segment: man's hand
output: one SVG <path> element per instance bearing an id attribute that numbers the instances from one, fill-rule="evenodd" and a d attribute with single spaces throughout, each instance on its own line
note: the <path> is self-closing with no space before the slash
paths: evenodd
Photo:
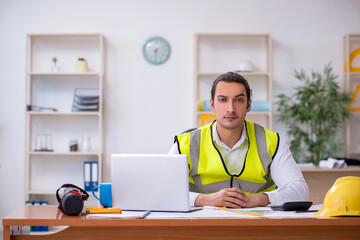
<path id="1" fill-rule="evenodd" d="M 195 206 L 223 206 L 233 208 L 243 208 L 250 207 L 265 206 L 270 203 L 267 195 L 262 193 L 258 194 L 248 195 L 241 190 L 237 188 L 226 188 L 212 194 L 201 194 L 196 198 L 195 202 Z"/>
<path id="2" fill-rule="evenodd" d="M 250 208 L 251 207 L 262 207 L 266 206 L 270 203 L 268 195 L 264 193 L 261 193 L 257 194 L 251 194 L 247 195 L 247 199 L 248 199 L 246 206 L 246 207 Z"/>

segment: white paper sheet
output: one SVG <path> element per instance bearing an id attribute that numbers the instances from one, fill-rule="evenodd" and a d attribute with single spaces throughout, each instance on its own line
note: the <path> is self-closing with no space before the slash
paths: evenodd
<path id="1" fill-rule="evenodd" d="M 313 205 L 309 210 L 309 212 L 300 212 L 298 213 L 294 211 L 275 211 L 268 207 L 247 208 L 239 209 L 204 209 L 192 212 L 187 213 L 161 212 L 153 212 L 145 218 L 150 219 L 170 219 L 193 218 L 254 218 L 316 218 L 315 212 L 321 209 L 322 205 Z"/>

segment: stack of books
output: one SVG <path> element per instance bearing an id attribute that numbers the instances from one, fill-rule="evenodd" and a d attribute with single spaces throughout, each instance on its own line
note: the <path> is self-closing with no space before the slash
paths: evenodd
<path id="1" fill-rule="evenodd" d="M 74 94 L 73 102 L 72 111 L 99 111 L 99 89 L 95 88 L 76 88 Z"/>

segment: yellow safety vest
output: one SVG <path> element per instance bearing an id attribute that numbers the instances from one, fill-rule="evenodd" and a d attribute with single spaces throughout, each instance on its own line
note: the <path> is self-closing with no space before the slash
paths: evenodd
<path id="1" fill-rule="evenodd" d="M 240 173 L 236 174 L 230 174 L 219 151 L 216 147 L 213 140 L 212 128 L 214 122 L 192 131 L 188 133 L 184 133 L 174 138 L 178 146 L 179 153 L 188 155 L 189 171 L 189 188 L 191 192 L 208 193 L 214 193 L 224 188 L 233 187 L 237 187 L 248 194 L 252 194 L 274 190 L 276 186 L 271 177 L 270 170 L 270 166 L 278 148 L 279 142 L 279 135 L 276 133 L 248 120 L 245 120 L 245 126 L 247 137 L 249 144 L 243 167 Z"/>

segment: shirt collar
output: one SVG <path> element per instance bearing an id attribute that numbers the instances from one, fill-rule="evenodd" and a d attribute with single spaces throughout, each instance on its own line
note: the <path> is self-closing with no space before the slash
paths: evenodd
<path id="1" fill-rule="evenodd" d="M 216 126 L 217 122 L 215 122 L 212 127 L 213 139 L 213 140 L 217 145 L 222 147 L 228 150 L 236 149 L 236 148 L 240 147 L 241 144 L 246 140 L 247 140 L 246 128 L 246 124 L 244 124 L 244 127 L 240 138 L 237 143 L 232 147 L 234 148 L 229 148 L 226 144 L 221 141 L 217 132 Z"/>

